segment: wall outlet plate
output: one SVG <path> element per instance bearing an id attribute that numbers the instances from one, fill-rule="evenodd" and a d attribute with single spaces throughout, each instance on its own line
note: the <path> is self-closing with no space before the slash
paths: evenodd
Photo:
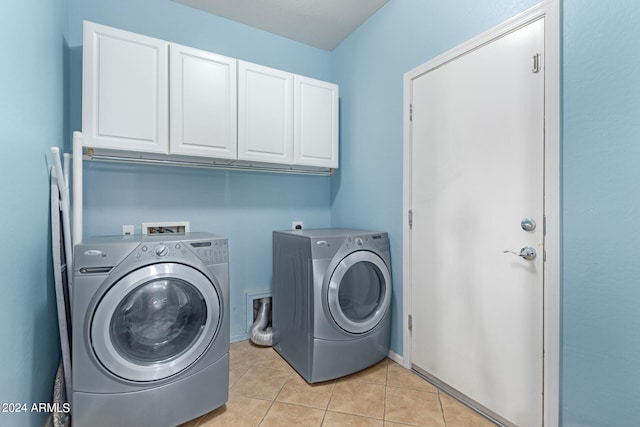
<path id="1" fill-rule="evenodd" d="M 176 234 L 182 234 L 190 232 L 190 223 L 187 221 L 179 221 L 177 222 L 148 222 L 142 223 L 142 235 L 148 235 L 169 233 Z"/>
<path id="2" fill-rule="evenodd" d="M 292 221 L 292 225 L 291 229 L 294 230 L 302 230 L 303 228 L 303 221 Z"/>

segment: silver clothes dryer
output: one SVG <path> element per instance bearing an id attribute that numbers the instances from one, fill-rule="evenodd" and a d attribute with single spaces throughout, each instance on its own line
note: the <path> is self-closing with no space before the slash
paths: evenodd
<path id="1" fill-rule="evenodd" d="M 389 351 L 390 329 L 390 304 L 392 291 L 389 242 L 387 233 L 347 229 L 315 229 L 317 230 L 273 231 L 273 286 L 272 319 L 274 349 L 308 382 L 312 383 L 338 378 L 366 368 L 387 357 Z"/>
<path id="2" fill-rule="evenodd" d="M 114 236 L 88 239 L 76 246 L 72 302 L 72 418 L 74 426 L 174 426 L 208 412 L 224 404 L 228 399 L 229 357 L 229 300 L 228 242 L 226 238 L 205 233 L 188 233 L 179 235 L 135 236 Z"/>

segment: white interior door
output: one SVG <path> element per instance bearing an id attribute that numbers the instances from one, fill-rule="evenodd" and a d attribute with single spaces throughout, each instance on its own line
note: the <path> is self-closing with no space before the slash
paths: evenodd
<path id="1" fill-rule="evenodd" d="M 412 317 L 411 360 L 413 367 L 442 383 L 474 405 L 478 404 L 504 422 L 521 426 L 542 426 L 543 396 L 544 142 L 544 19 L 540 19 L 426 72 L 412 81 L 411 166 L 411 207 L 413 214 L 411 237 L 411 313 Z M 525 247 L 531 247 L 538 255 L 530 260 L 517 255 Z M 535 229 L 528 231 L 520 224 L 527 217 L 536 222 Z"/>

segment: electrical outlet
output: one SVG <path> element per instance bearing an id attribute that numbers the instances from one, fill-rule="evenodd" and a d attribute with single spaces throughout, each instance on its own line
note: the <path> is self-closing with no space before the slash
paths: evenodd
<path id="1" fill-rule="evenodd" d="M 122 235 L 127 236 L 133 235 L 134 233 L 134 225 L 123 225 L 122 228 Z"/>
<path id="2" fill-rule="evenodd" d="M 302 230 L 303 228 L 303 222 L 301 221 L 292 221 L 292 230 Z"/>
<path id="3" fill-rule="evenodd" d="M 190 223 L 187 221 L 183 221 L 179 222 L 156 222 L 142 223 L 142 234 L 145 235 L 161 234 L 165 233 L 180 234 L 188 233 L 190 230 Z"/>

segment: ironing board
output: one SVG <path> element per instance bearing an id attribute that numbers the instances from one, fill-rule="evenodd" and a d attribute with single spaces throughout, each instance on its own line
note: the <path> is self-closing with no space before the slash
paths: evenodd
<path id="1" fill-rule="evenodd" d="M 64 225 L 69 223 L 68 219 L 63 219 L 64 215 L 68 215 L 68 211 L 64 211 L 62 198 L 61 187 L 56 168 L 51 167 L 51 210 L 52 250 L 54 277 L 59 330 L 66 397 L 68 401 L 72 396 L 70 339 L 71 335 L 70 292 L 71 258 L 68 254 L 70 243 L 65 242 L 65 237 L 70 235 L 64 229 Z M 62 186 L 67 187 L 63 182 Z"/>

